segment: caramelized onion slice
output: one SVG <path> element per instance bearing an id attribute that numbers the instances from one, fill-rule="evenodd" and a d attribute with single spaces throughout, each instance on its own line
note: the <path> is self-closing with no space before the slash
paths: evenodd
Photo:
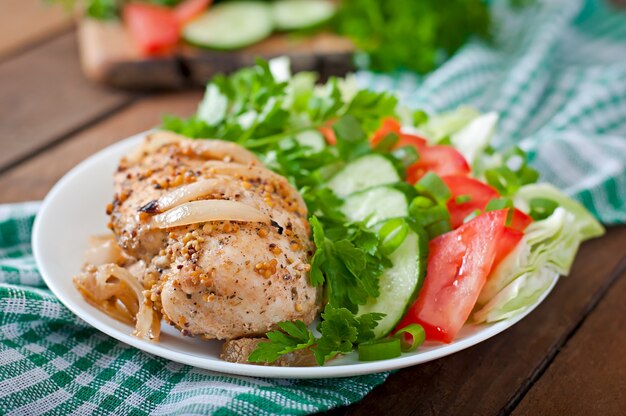
<path id="1" fill-rule="evenodd" d="M 214 139 L 193 140 L 169 131 L 160 130 L 149 133 L 139 147 L 126 156 L 126 160 L 132 164 L 139 162 L 144 155 L 154 153 L 162 147 L 168 145 L 176 144 L 191 149 L 198 157 L 208 160 L 223 160 L 229 162 L 248 164 L 256 164 L 260 163 L 254 154 L 241 146 L 231 142 Z"/>
<path id="2" fill-rule="evenodd" d="M 99 266 L 93 271 L 87 271 L 73 278 L 74 284 L 87 302 L 114 318 L 122 322 L 136 325 L 133 335 L 148 340 L 158 341 L 160 333 L 160 317 L 154 310 L 150 301 L 143 288 L 135 276 L 126 269 L 114 264 L 104 264 Z"/>
<path id="3" fill-rule="evenodd" d="M 142 158 L 144 154 L 148 154 L 153 153 L 157 150 L 166 145 L 169 145 L 175 143 L 180 143 L 184 138 L 177 134 L 165 131 L 157 131 L 147 135 L 140 146 L 126 156 L 127 161 L 133 164 L 138 162 Z"/>
<path id="4" fill-rule="evenodd" d="M 89 244 L 88 248 L 85 252 L 85 263 L 97 266 L 109 263 L 122 264 L 127 260 L 117 242 L 113 234 L 109 234 L 107 235 L 97 235 L 89 237 Z"/>
<path id="5" fill-rule="evenodd" d="M 265 179 L 275 181 L 282 184 L 288 191 L 290 196 L 297 200 L 300 205 L 305 206 L 304 201 L 299 193 L 291 186 L 286 178 L 262 166 L 246 165 L 235 163 L 228 163 L 217 161 L 209 161 L 204 164 L 204 167 L 208 169 L 214 169 L 215 173 L 219 175 L 224 175 L 251 180 Z"/>
<path id="6" fill-rule="evenodd" d="M 205 197 L 215 191 L 220 181 L 216 179 L 208 179 L 181 186 L 161 196 L 157 201 L 157 210 L 162 212 L 175 207 L 183 203 L 189 202 L 199 198 Z"/>
<path id="7" fill-rule="evenodd" d="M 269 217 L 265 215 L 255 208 L 237 201 L 223 200 L 200 200 L 185 203 L 153 217 L 153 221 L 158 228 L 164 228 L 214 221 L 228 221 L 259 222 L 270 223 Z"/>

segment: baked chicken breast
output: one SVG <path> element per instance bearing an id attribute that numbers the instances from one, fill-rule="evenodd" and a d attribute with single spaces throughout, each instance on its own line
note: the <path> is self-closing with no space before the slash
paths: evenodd
<path id="1" fill-rule="evenodd" d="M 106 208 L 110 218 L 109 225 L 121 250 L 117 264 L 131 271 L 143 290 L 144 306 L 186 335 L 225 340 L 262 335 L 275 327 L 276 323 L 287 320 L 301 320 L 307 324 L 313 321 L 320 308 L 321 292 L 309 283 L 308 273 L 310 268 L 307 260 L 312 253 L 305 205 L 300 195 L 285 178 L 270 171 L 249 151 L 233 143 L 216 140 L 191 140 L 168 132 L 156 132 L 148 135 L 139 150 L 121 160 L 114 178 L 115 190 L 114 201 Z M 89 276 L 97 272 L 97 264 L 90 264 L 75 281 L 88 291 Z M 105 279 L 105 284 L 116 284 L 118 279 Z"/>

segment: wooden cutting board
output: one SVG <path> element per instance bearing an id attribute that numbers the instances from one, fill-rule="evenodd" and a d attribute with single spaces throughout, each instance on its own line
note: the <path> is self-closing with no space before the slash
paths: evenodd
<path id="1" fill-rule="evenodd" d="M 291 57 L 293 71 L 312 70 L 320 72 L 324 78 L 330 75 L 343 75 L 351 69 L 353 45 L 349 40 L 331 33 L 322 32 L 309 37 L 296 37 L 285 34 L 276 34 L 259 43 L 243 49 L 230 52 L 212 51 L 181 44 L 171 57 L 144 57 L 138 50 L 121 22 L 84 19 L 78 22 L 78 34 L 81 62 L 83 70 L 87 77 L 97 82 L 116 87 L 138 89 L 157 89 L 180 88 L 197 85 L 204 85 L 216 73 L 226 73 L 251 64 L 259 57 L 266 59 L 283 55 Z"/>

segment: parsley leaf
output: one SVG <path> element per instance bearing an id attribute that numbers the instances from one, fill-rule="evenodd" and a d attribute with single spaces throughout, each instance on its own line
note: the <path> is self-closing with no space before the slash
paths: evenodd
<path id="1" fill-rule="evenodd" d="M 317 341 L 317 345 L 312 348 L 315 358 L 319 365 L 323 365 L 328 360 L 341 353 L 348 353 L 352 351 L 357 343 L 373 339 L 374 335 L 373 330 L 384 315 L 376 313 L 366 314 L 356 318 L 350 311 L 345 308 L 338 308 L 328 304 L 322 314 L 322 321 L 320 325 L 320 330 L 321 336 Z"/>
<path id="2" fill-rule="evenodd" d="M 371 150 L 367 135 L 356 118 L 351 115 L 345 115 L 336 121 L 333 125 L 333 129 L 335 133 L 337 141 L 336 147 L 342 160 L 346 161 L 350 161 L 371 152 Z"/>
<path id="3" fill-rule="evenodd" d="M 329 304 L 344 308 L 353 313 L 358 312 L 358 306 L 366 303 L 369 297 L 379 297 L 379 284 L 378 279 L 385 267 L 390 265 L 389 260 L 384 256 L 379 248 L 379 240 L 376 233 L 365 228 L 361 223 L 345 223 L 340 226 L 328 225 L 326 230 L 317 217 L 313 216 L 310 220 L 316 251 L 311 261 L 311 280 L 314 285 L 326 283 Z"/>
<path id="4" fill-rule="evenodd" d="M 298 320 L 293 322 L 289 321 L 281 322 L 276 325 L 281 329 L 267 333 L 268 341 L 259 343 L 256 349 L 248 356 L 248 361 L 253 362 L 263 362 L 272 363 L 278 359 L 282 355 L 311 347 L 315 341 L 315 339 L 312 333 L 303 322 Z"/>
<path id="5" fill-rule="evenodd" d="M 358 121 L 360 126 L 368 133 L 371 133 L 379 127 L 381 118 L 395 115 L 398 102 L 397 97 L 390 93 L 383 92 L 383 93 L 366 90 L 359 90 L 348 105 L 345 114 L 352 116 Z"/>
<path id="6" fill-rule="evenodd" d="M 261 362 L 274 363 L 280 356 L 302 349 L 311 349 L 319 365 L 323 365 L 328 360 L 341 353 L 350 353 L 358 343 L 369 341 L 374 338 L 373 330 L 385 314 L 371 313 L 357 317 L 345 308 L 338 308 L 328 304 L 321 315 L 322 320 L 319 326 L 320 337 L 316 338 L 302 321 L 286 322 L 278 323 L 280 330 L 272 331 L 267 334 L 268 341 L 262 341 L 247 359 L 251 362 Z"/>

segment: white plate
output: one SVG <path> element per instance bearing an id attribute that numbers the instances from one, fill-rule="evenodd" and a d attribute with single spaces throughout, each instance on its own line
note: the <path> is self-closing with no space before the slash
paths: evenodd
<path id="1" fill-rule="evenodd" d="M 146 341 L 130 336 L 132 328 L 113 319 L 86 303 L 73 285 L 71 279 L 79 271 L 89 235 L 107 232 L 105 207 L 112 199 L 113 192 L 112 177 L 121 156 L 127 153 L 137 145 L 145 133 L 128 138 L 107 148 L 85 160 L 69 172 L 54 186 L 45 199 L 35 222 L 33 234 L 33 248 L 38 267 L 47 285 L 63 304 L 85 321 L 101 331 L 125 343 L 152 354 L 175 361 L 206 369 L 227 373 L 250 376 L 294 378 L 316 378 L 341 377 L 380 372 L 407 367 L 440 358 L 472 346 L 501 332 L 519 321 L 539 304 L 552 289 L 556 280 L 537 303 L 518 316 L 495 324 L 476 326 L 466 325 L 455 341 L 447 345 L 426 343 L 418 351 L 404 354 L 399 358 L 373 362 L 359 362 L 355 353 L 337 359 L 322 367 L 270 367 L 224 362 L 219 357 L 221 344 L 217 341 L 204 341 L 182 336 L 178 331 L 164 324 L 160 343 Z"/>

